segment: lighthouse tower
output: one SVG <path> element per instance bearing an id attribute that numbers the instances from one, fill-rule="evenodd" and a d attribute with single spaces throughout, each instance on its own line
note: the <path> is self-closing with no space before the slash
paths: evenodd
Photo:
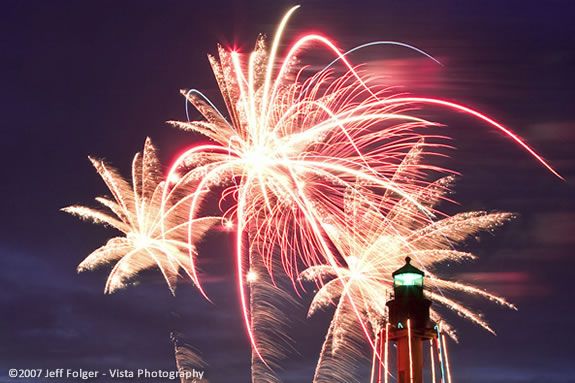
<path id="1" fill-rule="evenodd" d="M 424 298 L 424 273 L 411 264 L 411 259 L 407 256 L 405 265 L 392 274 L 394 282 L 394 298 L 386 303 L 389 310 L 389 321 L 388 334 L 389 340 L 395 342 L 397 347 L 397 383 L 423 383 L 423 341 L 436 338 L 435 323 L 430 320 L 430 312 L 431 300 Z"/>

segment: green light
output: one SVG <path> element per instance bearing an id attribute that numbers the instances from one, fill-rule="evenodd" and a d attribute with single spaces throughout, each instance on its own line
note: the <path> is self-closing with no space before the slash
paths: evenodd
<path id="1" fill-rule="evenodd" d="M 394 277 L 394 281 L 396 286 L 416 286 L 414 285 L 422 286 L 423 284 L 423 276 L 419 274 L 415 273 L 401 273 L 403 274 L 399 274 Z"/>

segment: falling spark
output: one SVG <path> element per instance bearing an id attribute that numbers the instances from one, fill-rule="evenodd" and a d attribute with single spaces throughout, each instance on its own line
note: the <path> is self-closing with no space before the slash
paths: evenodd
<path id="1" fill-rule="evenodd" d="M 438 353 L 439 360 L 440 364 L 441 378 L 441 383 L 445 383 L 445 368 L 444 357 L 444 353 L 442 350 L 441 342 L 442 332 L 442 322 L 440 322 L 436 327 L 437 335 L 436 342 Z"/>
<path id="2" fill-rule="evenodd" d="M 413 382 L 414 378 L 413 377 L 413 367 L 412 346 L 412 336 L 411 325 L 411 321 L 409 318 L 407 321 L 408 335 L 408 339 L 409 359 L 409 364 L 410 382 Z"/>
<path id="3" fill-rule="evenodd" d="M 371 358 L 371 372 L 369 376 L 369 383 L 373 383 L 373 379 L 375 378 L 376 360 L 377 362 L 376 353 L 374 352 Z M 377 343 L 381 341 L 378 337 L 379 334 L 376 334 L 374 344 L 379 344 Z M 379 352 L 381 355 L 381 350 Z"/>
<path id="4" fill-rule="evenodd" d="M 441 337 L 440 341 L 442 342 L 446 368 L 447 374 L 447 383 L 452 383 L 451 376 L 449 361 L 448 355 L 446 342 L 445 335 L 442 334 Z"/>
<path id="5" fill-rule="evenodd" d="M 385 374 L 384 383 L 388 383 L 389 375 L 388 361 L 389 345 L 389 330 L 390 324 L 386 322 L 385 333 L 385 338 L 384 359 L 384 372 Z"/>
<path id="6" fill-rule="evenodd" d="M 370 375 L 370 379 L 369 381 L 370 383 L 374 383 L 374 380 L 376 372 L 376 366 L 377 366 L 381 365 L 375 362 L 377 362 L 376 353 L 374 352 L 372 356 L 371 369 Z M 376 334 L 376 338 L 375 339 L 374 344 L 378 344 L 379 341 L 381 344 L 381 339 L 378 338 L 378 335 L 380 334 Z M 380 353 L 381 355 L 381 351 L 380 349 Z"/>
<path id="7" fill-rule="evenodd" d="M 176 332 L 171 332 L 171 339 L 174 346 L 174 352 L 177 372 L 183 373 L 181 376 L 180 383 L 208 383 L 207 379 L 199 379 L 195 377 L 188 378 L 187 376 L 191 376 L 196 369 L 206 369 L 206 364 L 197 353 L 192 346 L 181 340 L 180 334 Z"/>
<path id="8" fill-rule="evenodd" d="M 431 367 L 430 365 L 432 377 L 432 383 L 436 383 L 435 366 L 434 348 L 433 344 L 433 340 L 432 338 L 429 342 L 430 349 L 429 347 L 430 353 L 430 361 Z"/>

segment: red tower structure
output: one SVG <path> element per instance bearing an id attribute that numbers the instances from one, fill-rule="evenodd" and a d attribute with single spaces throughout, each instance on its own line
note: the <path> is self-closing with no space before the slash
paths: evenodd
<path id="1" fill-rule="evenodd" d="M 389 313 L 389 321 L 382 331 L 380 337 L 381 343 L 384 339 L 396 343 L 397 353 L 396 357 L 397 365 L 397 383 L 423 383 L 423 377 L 424 354 L 423 347 L 424 341 L 436 340 L 438 335 L 436 324 L 430 318 L 430 311 L 431 301 L 424 296 L 424 272 L 411 265 L 411 259 L 407 256 L 405 265 L 392 274 L 394 282 L 394 298 L 387 302 Z"/>

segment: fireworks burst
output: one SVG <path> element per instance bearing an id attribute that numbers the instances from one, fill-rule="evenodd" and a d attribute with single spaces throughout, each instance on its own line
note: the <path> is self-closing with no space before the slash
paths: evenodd
<path id="1" fill-rule="evenodd" d="M 252 348 L 252 380 L 259 383 L 280 381 L 271 369 L 289 341 L 281 306 L 296 304 L 283 284 L 286 279 L 296 291 L 303 281 L 314 281 L 319 289 L 310 306 L 309 316 L 332 304 L 336 305 L 313 381 L 354 381 L 353 370 L 356 360 L 364 357 L 366 340 L 375 350 L 374 339 L 387 319 L 386 302 L 393 284 L 391 275 L 408 255 L 426 272 L 429 298 L 492 332 L 481 315 L 450 297 L 450 293 L 463 293 L 482 297 L 508 307 L 514 307 L 503 299 L 475 287 L 439 278 L 433 269 L 442 262 L 473 259 L 474 255 L 453 249 L 477 232 L 494 229 L 513 217 L 507 213 L 469 212 L 447 217 L 435 208 L 451 189 L 451 175 L 430 183 L 429 173 L 445 175 L 453 172 L 422 161 L 422 154 L 443 156 L 444 137 L 430 133 L 440 124 L 424 119 L 417 111 L 427 105 L 467 114 L 500 131 L 556 176 L 562 177 L 518 136 L 493 119 L 473 109 L 446 100 L 393 94 L 376 75 L 348 61 L 350 53 L 373 44 L 397 44 L 434 58 L 409 45 L 392 42 L 367 43 L 343 53 L 329 38 L 312 33 L 294 41 L 282 57 L 279 48 L 288 19 L 298 6 L 286 13 L 269 47 L 263 37 L 258 38 L 254 51 L 246 54 L 218 46 L 218 55 L 208 57 L 227 112 L 223 113 L 198 90 L 183 90 L 184 97 L 202 116 L 203 120 L 170 123 L 179 128 L 201 134 L 212 142 L 194 146 L 176 158 L 164 179 L 154 146 L 148 138 L 142 152 L 133 157 L 132 184 L 102 160 L 89 158 L 113 196 L 95 198 L 103 210 L 76 205 L 62 209 L 69 214 L 114 228 L 122 233 L 91 253 L 78 267 L 79 272 L 115 263 L 104 288 L 108 294 L 125 287 L 142 270 L 158 267 L 173 294 L 180 273 L 186 274 L 205 297 L 197 265 L 196 245 L 218 221 L 228 230 L 235 229 L 235 264 L 243 317 Z M 302 62 L 306 49 L 315 44 L 330 53 L 325 65 Z M 204 202 L 210 195 L 218 198 L 223 217 L 206 217 Z M 196 358 L 181 344 L 174 342 L 178 366 Z M 437 310 L 430 313 L 452 337 L 456 335 Z"/>
<path id="2" fill-rule="evenodd" d="M 92 222 L 109 226 L 123 233 L 123 236 L 115 237 L 89 255 L 78 267 L 78 271 L 92 270 L 110 263 L 117 262 L 109 275 L 105 288 L 105 293 L 111 293 L 126 286 L 141 271 L 155 267 L 159 268 L 173 294 L 180 270 L 190 274 L 188 254 L 196 250 L 188 241 L 186 205 L 188 208 L 190 199 L 179 195 L 175 204 L 172 200 L 162 201 L 163 184 L 160 165 L 155 148 L 148 137 L 141 153 L 137 153 L 132 162 L 132 185 L 119 174 L 119 172 L 101 160 L 89 158 L 114 198 L 99 197 L 95 200 L 107 210 L 101 210 L 77 205 L 64 208 L 63 211 Z M 197 243 L 214 224 L 218 223 L 220 219 L 215 217 L 204 217 L 195 219 L 194 225 L 193 242 Z"/>
<path id="3" fill-rule="evenodd" d="M 266 351 L 259 345 L 245 285 L 252 257 L 261 257 L 265 271 L 272 277 L 277 274 L 276 259 L 296 288 L 300 268 L 324 263 L 341 279 L 345 279 L 345 262 L 333 249 L 332 240 L 350 263 L 352 246 L 328 234 L 334 225 L 346 233 L 346 194 L 360 195 L 359 200 L 384 211 L 391 210 L 399 197 L 407 209 L 421 212 L 414 223 L 429 222 L 432 213 L 419 196 L 430 188 L 429 184 L 418 176 L 426 169 L 442 170 L 419 162 L 402 171 L 416 181 L 406 182 L 396 176 L 401 160 L 425 134 L 423 129 L 436 124 L 414 115 L 413 110 L 426 104 L 466 113 L 501 131 L 529 153 L 552 172 L 557 174 L 545 161 L 518 137 L 499 123 L 472 109 L 444 100 L 393 95 L 377 78 L 352 65 L 347 58 L 329 39 L 313 33 L 295 41 L 283 57 L 279 58 L 279 45 L 287 22 L 296 7 L 286 13 L 268 50 L 263 38 L 258 39 L 255 49 L 248 55 L 219 47 L 217 56 L 209 59 L 227 111 L 227 118 L 198 90 L 181 91 L 205 119 L 200 121 L 172 122 L 177 127 L 202 134 L 213 142 L 192 147 L 176 159 L 167 177 L 174 182 L 165 185 L 164 199 L 183 182 L 197 183 L 190 207 L 190 236 L 195 230 L 194 222 L 201 210 L 201 201 L 207 193 L 219 194 L 221 207 L 232 199 L 232 208 L 225 209 L 224 218 L 236 226 L 236 258 L 238 285 L 246 328 L 255 353 L 261 357 Z M 305 49 L 314 44 L 326 49 L 336 59 L 325 66 L 303 65 L 299 59 Z M 454 217 L 462 226 L 480 220 L 491 223 L 508 216 L 473 215 Z M 414 218 L 401 209 L 397 209 L 395 222 L 405 222 Z M 440 255 L 430 255 L 439 248 L 433 247 L 415 259 L 437 259 Z M 192 256 L 191 276 L 204 295 Z M 396 245 L 380 239 L 376 247 Z M 467 312 L 463 306 L 457 306 L 459 313 Z M 428 144 L 429 148 L 440 148 L 440 144 Z M 391 241 L 401 238 L 395 232 Z M 249 232 L 249 244 L 243 235 Z M 459 233 L 451 225 L 452 234 Z"/>
<path id="4" fill-rule="evenodd" d="M 375 207 L 352 189 L 347 197 L 346 210 L 350 224 L 335 226 L 329 232 L 330 237 L 340 253 L 344 255 L 347 264 L 336 270 L 330 265 L 311 266 L 301 274 L 302 279 L 314 281 L 321 279 L 329 280 L 319 290 L 312 301 L 308 316 L 333 304 L 337 307 L 327 334 L 316 370 L 314 382 L 335 381 L 353 381 L 352 371 L 357 359 L 365 358 L 363 345 L 367 335 L 373 339 L 381 330 L 380 326 L 387 321 L 387 301 L 393 290 L 392 273 L 402 265 L 406 257 L 412 258 L 427 273 L 427 293 L 432 300 L 492 332 L 486 321 L 477 313 L 445 295 L 449 291 L 477 295 L 508 307 L 515 308 L 503 299 L 472 286 L 443 279 L 433 273 L 435 266 L 447 262 L 457 262 L 476 258 L 473 254 L 459 251 L 452 248 L 479 232 L 494 229 L 510 219 L 513 215 L 506 213 L 466 212 L 429 223 L 420 209 L 405 199 L 400 199 L 389 209 Z M 419 193 L 412 196 L 437 215 L 441 214 L 436 208 L 437 204 L 444 199 L 452 183 L 452 177 L 448 176 L 431 183 Z M 405 183 L 410 183 L 410 176 L 401 173 L 420 162 L 422 143 L 413 148 L 406 156 L 395 178 L 402 178 Z M 437 310 L 431 310 L 431 318 L 437 322 L 441 321 L 445 331 L 455 338 L 454 330 L 445 321 Z"/>
<path id="5" fill-rule="evenodd" d="M 222 206 L 229 195 L 235 199 L 234 206 L 223 215 L 236 225 L 237 274 L 245 322 L 256 353 L 267 352 L 259 347 L 255 336 L 245 286 L 249 261 L 244 260 L 247 254 L 262 257 L 267 273 L 274 275 L 274 258 L 279 257 L 279 263 L 295 286 L 300 266 L 327 262 L 335 267 L 340 263 L 324 236 L 327 215 L 344 215 L 343 198 L 345 191 L 359 179 L 372 186 L 366 198 L 380 203 L 386 189 L 410 199 L 409 194 L 418 189 L 404 190 L 387 179 L 397 166 L 395 159 L 411 147 L 417 135 L 414 130 L 431 124 L 426 120 L 400 113 L 404 105 L 379 105 L 375 102 L 384 96 L 384 90 L 367 86 L 373 79 L 360 79 L 358 72 L 349 65 L 347 73 L 337 79 L 334 72 L 328 70 L 305 76 L 304 70 L 293 68 L 294 56 L 303 40 L 288 54 L 275 78 L 271 78 L 278 42 L 274 41 L 269 54 L 261 38 L 249 56 L 246 75 L 239 53 L 219 48 L 219 59 L 209 58 L 228 110 L 229 121 L 196 91 L 183 92 L 207 121 L 173 122 L 178 127 L 204 134 L 217 143 L 193 147 L 176 160 L 167 177 L 180 180 L 166 187 L 166 195 L 181 182 L 198 182 L 198 187 L 192 199 L 190 231 L 194 230 L 193 221 L 200 210 L 199 199 L 209 191 L 223 186 Z M 243 234 L 250 231 L 248 250 Z M 193 270 L 195 283 L 199 285 L 199 279 Z M 332 44 L 325 40 L 316 36 L 317 41 Z"/>

